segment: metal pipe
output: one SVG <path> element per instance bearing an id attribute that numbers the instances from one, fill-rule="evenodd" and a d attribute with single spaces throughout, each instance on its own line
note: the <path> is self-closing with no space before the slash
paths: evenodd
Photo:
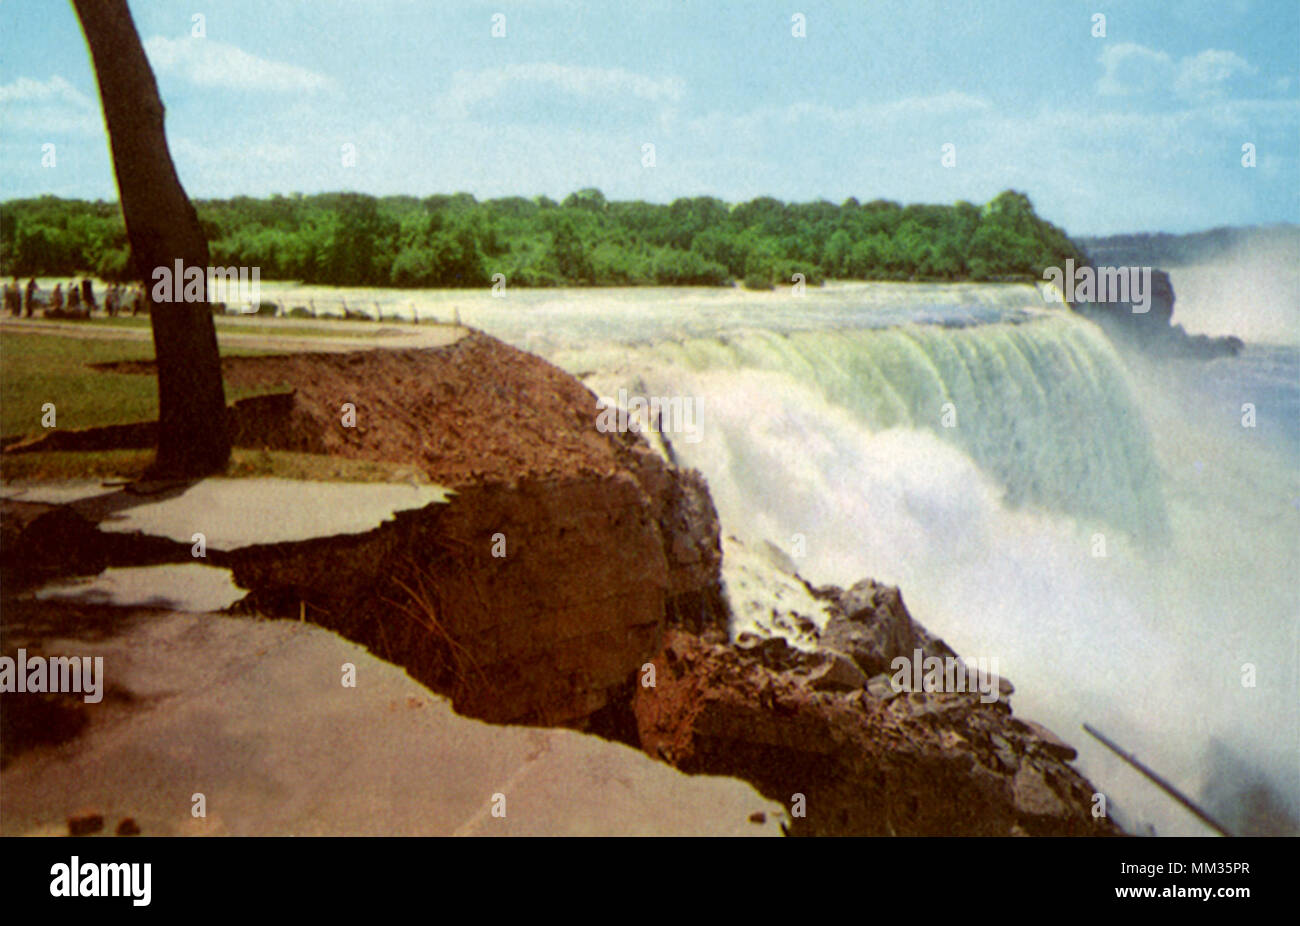
<path id="1" fill-rule="evenodd" d="M 1231 837 L 1232 833 L 1199 807 L 1188 797 L 1143 763 L 1085 722 L 1083 729 L 1171 796 L 1207 825 L 1226 837 Z"/>

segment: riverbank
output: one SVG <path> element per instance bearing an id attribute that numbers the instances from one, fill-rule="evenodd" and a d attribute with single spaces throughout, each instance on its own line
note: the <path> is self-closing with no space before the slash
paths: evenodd
<path id="1" fill-rule="evenodd" d="M 206 565 L 226 571 L 248 593 L 237 607 L 245 613 L 316 623 L 366 647 L 431 690 L 445 694 L 460 714 L 491 721 L 568 728 L 623 742 L 693 773 L 714 771 L 707 756 L 725 754 L 732 765 L 716 772 L 745 780 L 789 811 L 791 831 L 811 833 L 1113 833 L 1112 823 L 1092 816 L 1094 788 L 1068 767 L 1067 752 L 1020 724 L 1001 697 L 992 706 L 963 695 L 889 697 L 829 652 L 792 666 L 760 663 L 731 637 L 731 606 L 723 584 L 721 537 L 711 498 L 700 475 L 667 464 L 638 434 L 600 432 L 594 395 L 562 370 L 482 334 L 472 334 L 444 348 L 227 358 L 227 383 L 235 387 L 288 386 L 290 399 L 252 406 L 262 420 L 241 432 L 244 449 L 403 465 L 454 493 L 446 500 L 357 532 L 268 542 L 255 536 L 208 545 Z M 149 498 L 73 505 L 12 497 L 4 502 L 6 595 L 23 595 L 68 577 L 109 569 L 195 562 L 189 535 L 203 526 L 183 500 L 200 487 L 169 487 L 149 529 L 106 532 L 105 511 L 117 520 Z M 729 697 L 703 697 L 726 717 L 742 706 L 752 720 L 729 726 L 722 752 L 713 713 L 680 713 L 683 693 L 719 672 L 734 674 Z M 147 375 L 148 365 L 127 363 L 101 375 Z M 806 804 L 796 816 L 792 787 L 801 783 Z M 772 779 L 774 748 L 787 775 Z M 857 621 L 871 627 L 876 612 L 857 610 Z M 356 409 L 355 428 L 346 423 L 345 403 Z M 65 759 L 78 755 L 76 743 L 61 747 Z"/>

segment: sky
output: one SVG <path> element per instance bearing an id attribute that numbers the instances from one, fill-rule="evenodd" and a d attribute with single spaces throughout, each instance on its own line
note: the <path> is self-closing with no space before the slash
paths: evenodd
<path id="1" fill-rule="evenodd" d="M 1300 0 L 851 0 L 847 2 L 686 0 L 191 0 L 132 0 L 130 7 L 166 104 L 168 141 L 183 184 L 193 199 L 352 190 L 376 194 L 564 195 L 594 185 L 611 198 L 669 202 L 681 196 L 713 195 L 733 203 L 765 194 L 789 201 L 887 198 L 903 202 L 985 201 L 1006 188 L 1027 193 L 1042 216 L 1079 235 L 1300 221 Z M 0 0 L 0 199 L 41 195 L 117 199 L 93 69 L 73 8 L 64 0 Z"/>

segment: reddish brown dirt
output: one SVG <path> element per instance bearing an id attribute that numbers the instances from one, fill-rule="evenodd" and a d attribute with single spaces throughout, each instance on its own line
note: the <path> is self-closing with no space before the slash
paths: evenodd
<path id="1" fill-rule="evenodd" d="M 458 711 L 496 721 L 578 725 L 610 704 L 634 672 L 657 650 L 665 614 L 694 627 L 726 619 L 719 581 L 718 521 L 701 478 L 669 467 L 636 434 L 606 434 L 596 428 L 596 397 L 573 377 L 535 356 L 476 332 L 454 344 L 432 349 L 226 358 L 226 384 L 244 387 L 294 386 L 293 400 L 234 416 L 238 444 L 412 465 L 437 482 L 458 489 L 452 501 L 360 538 L 335 538 L 279 550 L 261 548 L 233 563 L 240 585 L 256 590 L 250 600 L 269 613 L 295 613 L 305 601 L 312 617 L 402 664 L 437 690 L 452 692 Z M 411 622 L 430 615 L 455 643 L 456 659 L 448 658 L 434 638 Z M 356 427 L 344 426 L 344 403 L 355 405 Z M 415 601 L 418 587 L 427 588 L 427 600 Z"/>
<path id="2" fill-rule="evenodd" d="M 480 333 L 473 333 L 453 345 L 432 349 L 225 358 L 223 368 L 227 385 L 248 387 L 290 384 L 296 391 L 294 434 L 299 442 L 308 437 L 320 442 L 313 450 L 352 459 L 417 463 L 432 480 L 449 485 L 495 481 L 513 483 L 522 478 L 582 474 L 611 475 L 618 468 L 622 439 L 596 431 L 596 397 L 572 377 L 547 362 Z M 356 427 L 343 426 L 345 402 L 356 406 Z M 282 437 L 268 432 L 261 442 L 270 449 L 301 449 L 276 447 Z"/>
<path id="3" fill-rule="evenodd" d="M 474 331 L 456 343 L 438 348 L 306 353 L 222 358 L 226 386 L 292 389 L 291 402 L 267 396 L 238 403 L 231 412 L 232 439 L 236 446 L 327 454 L 351 459 L 416 464 L 433 480 L 449 486 L 497 481 L 512 484 L 521 478 L 613 474 L 627 449 L 639 443 L 633 435 L 603 434 L 596 429 L 596 397 L 573 377 L 542 359 Z M 101 449 L 147 446 L 153 437 L 152 422 L 64 434 L 56 444 L 44 439 L 20 449 Z M 153 362 L 128 362 L 100 365 L 105 370 L 153 375 Z M 344 426 L 345 403 L 355 406 L 355 427 Z"/>
<path id="4" fill-rule="evenodd" d="M 608 701 L 657 649 L 665 614 L 693 628 L 724 620 L 717 518 L 701 478 L 668 466 L 637 434 L 604 434 L 596 428 L 596 397 L 578 381 L 545 361 L 478 332 L 438 348 L 225 358 L 222 371 L 228 386 L 293 389 L 236 403 L 228 419 L 235 445 L 401 464 L 457 490 L 450 503 L 405 516 L 364 535 L 248 549 L 228 557 L 241 585 L 252 591 L 245 604 L 271 614 L 309 617 L 373 648 L 437 689 L 455 694 L 457 709 L 494 720 L 579 724 Z M 143 426 L 129 425 L 58 436 L 67 448 L 109 447 L 150 436 Z M 113 364 L 115 371 L 149 374 L 151 363 Z M 345 402 L 355 406 L 355 428 L 344 424 Z M 436 620 L 438 633 L 421 628 L 420 620 Z"/>

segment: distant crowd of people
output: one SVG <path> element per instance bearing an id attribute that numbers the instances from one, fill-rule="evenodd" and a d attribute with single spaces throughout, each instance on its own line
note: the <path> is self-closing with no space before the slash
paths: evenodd
<path id="1" fill-rule="evenodd" d="M 39 309 L 41 318 L 86 319 L 99 310 L 92 281 L 87 278 L 69 281 L 65 290 L 62 284 L 56 284 L 47 296 L 33 277 L 24 288 L 20 288 L 17 278 L 4 285 L 4 311 L 15 317 L 34 317 Z M 113 283 L 104 294 L 104 311 L 108 316 L 149 314 L 149 303 L 141 286 L 124 287 Z"/>

